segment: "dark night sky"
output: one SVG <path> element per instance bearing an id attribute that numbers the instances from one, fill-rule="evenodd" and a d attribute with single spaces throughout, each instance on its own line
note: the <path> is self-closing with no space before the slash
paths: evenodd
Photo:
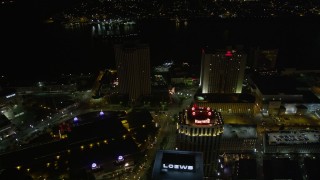
<path id="1" fill-rule="evenodd" d="M 114 59 L 110 58 L 103 46 L 99 46 L 99 41 L 95 42 L 94 47 L 86 42 L 90 42 L 90 37 L 81 36 L 81 34 L 65 34 L 57 33 L 42 23 L 44 19 L 54 12 L 58 12 L 64 8 L 78 2 L 79 0 L 68 1 L 60 0 L 55 1 L 49 0 L 42 1 L 38 0 L 27 1 L 21 0 L 20 5 L 16 7 L 1 7 L 0 12 L 0 17 L 2 24 L 0 39 L 3 45 L 2 48 L 1 62 L 7 64 L 0 67 L 1 73 L 9 72 L 17 77 L 25 77 L 32 76 L 45 77 L 60 71 L 64 71 L 67 66 L 72 73 L 81 68 L 88 71 L 101 69 L 109 63 L 114 64 Z M 279 47 L 278 67 L 293 67 L 315 69 L 320 69 L 320 65 L 318 55 L 320 51 L 320 25 L 320 21 L 307 19 L 292 19 L 275 22 L 243 21 L 237 21 L 226 23 L 221 23 L 211 24 L 208 22 L 197 22 L 202 26 L 193 26 L 194 29 L 180 30 L 179 34 L 175 34 L 175 29 L 166 29 L 156 24 L 153 24 L 143 28 L 144 35 L 143 39 L 150 42 L 152 60 L 154 64 L 160 64 L 160 61 L 168 60 L 170 58 L 181 61 L 192 59 L 196 64 L 199 60 L 200 47 L 205 44 L 209 44 L 220 48 L 228 44 L 244 44 L 248 47 L 259 46 L 268 48 Z"/>

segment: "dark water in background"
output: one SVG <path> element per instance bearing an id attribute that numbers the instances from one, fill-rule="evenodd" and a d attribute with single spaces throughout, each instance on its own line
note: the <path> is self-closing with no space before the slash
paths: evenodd
<path id="1" fill-rule="evenodd" d="M 142 42 L 149 43 L 151 52 L 151 64 L 154 66 L 160 64 L 166 60 L 173 60 L 179 62 L 189 62 L 196 65 L 200 65 L 200 56 L 201 48 L 207 45 L 217 48 L 223 48 L 227 45 L 242 45 L 245 50 L 259 46 L 262 48 L 279 48 L 278 61 L 278 67 L 293 67 L 313 69 L 320 69 L 318 52 L 320 52 L 320 23 L 319 19 L 304 19 L 295 19 L 261 20 L 191 20 L 186 23 L 182 22 L 178 23 L 168 20 L 159 20 L 139 22 L 136 25 L 125 30 L 121 29 L 122 33 L 138 33 Z M 115 63 L 113 51 L 113 42 L 100 38 L 99 35 L 106 35 L 110 34 L 110 30 L 103 30 L 99 34 L 97 24 L 93 29 L 92 25 L 88 25 L 66 29 L 65 27 L 59 24 L 43 24 L 35 15 L 24 17 L 21 13 L 21 16 L 14 16 L 15 18 L 3 21 L 1 33 L 1 39 L 3 46 L 1 52 L 1 74 L 10 74 L 11 78 L 18 81 L 37 80 L 43 80 L 56 77 L 60 73 L 85 73 L 89 72 L 96 73 L 102 69 L 115 67 Z M 120 33 L 113 29 L 111 33 Z"/>
<path id="2" fill-rule="evenodd" d="M 180 61 L 184 60 L 197 63 L 200 59 L 200 50 L 205 45 L 217 48 L 223 48 L 227 45 L 242 45 L 248 53 L 250 48 L 259 46 L 262 48 L 279 48 L 278 67 L 320 68 L 318 52 L 320 52 L 320 23 L 316 20 L 299 19 L 291 20 L 281 19 L 283 20 L 236 20 L 224 21 L 206 20 L 194 22 L 189 22 L 187 27 L 182 26 L 178 29 L 171 25 L 171 26 L 166 23 L 160 24 L 156 22 L 150 23 L 153 25 L 147 25 L 147 29 L 144 33 L 148 40 L 150 39 L 153 54 L 156 61 L 163 59 L 166 55 Z"/>

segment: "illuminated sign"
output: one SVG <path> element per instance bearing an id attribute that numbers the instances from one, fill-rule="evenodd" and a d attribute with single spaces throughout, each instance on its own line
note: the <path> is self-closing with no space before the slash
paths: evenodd
<path id="1" fill-rule="evenodd" d="M 210 123 L 210 119 L 203 120 L 199 120 L 195 119 L 195 123 L 198 124 L 209 124 Z"/>
<path id="2" fill-rule="evenodd" d="M 195 123 L 210 123 L 210 119 L 213 115 L 212 109 L 209 107 L 192 107 L 190 112 L 189 110 L 189 118 L 193 119 L 197 122 Z M 196 121 L 198 120 L 199 122 Z"/>
<path id="3" fill-rule="evenodd" d="M 202 152 L 187 151 L 173 150 L 157 150 L 157 153 L 154 162 L 152 174 L 152 179 L 167 179 L 174 180 L 178 179 L 182 180 L 186 179 L 193 180 L 198 179 L 196 180 L 204 179 L 203 156 Z"/>
<path id="4" fill-rule="evenodd" d="M 163 163 L 162 168 L 165 169 L 180 170 L 193 171 L 194 169 L 194 167 L 190 165 L 186 165 L 174 164 L 164 164 Z"/>

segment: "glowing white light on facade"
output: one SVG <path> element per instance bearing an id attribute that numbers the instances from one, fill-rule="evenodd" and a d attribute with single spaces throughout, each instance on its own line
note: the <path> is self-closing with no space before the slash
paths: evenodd
<path id="1" fill-rule="evenodd" d="M 7 95 L 6 98 L 10 98 L 16 95 L 15 93 L 13 94 Z"/>
<path id="2" fill-rule="evenodd" d="M 76 117 L 74 117 L 74 122 L 77 122 L 78 120 L 78 118 Z"/>
<path id="3" fill-rule="evenodd" d="M 124 159 L 123 156 L 118 156 L 118 160 L 121 161 L 125 160 Z"/>
<path id="4" fill-rule="evenodd" d="M 98 167 L 97 166 L 97 164 L 96 163 L 92 163 L 91 167 L 94 168 Z"/>

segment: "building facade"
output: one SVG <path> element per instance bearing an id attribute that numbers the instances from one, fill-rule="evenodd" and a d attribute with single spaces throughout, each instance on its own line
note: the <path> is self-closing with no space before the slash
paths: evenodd
<path id="1" fill-rule="evenodd" d="M 202 53 L 201 67 L 200 84 L 202 88 L 202 93 L 242 93 L 242 86 L 243 82 L 246 63 L 246 54 L 240 51 L 232 50 L 217 50 L 210 53 L 203 50 Z"/>
<path id="2" fill-rule="evenodd" d="M 214 110 L 209 107 L 200 107 L 195 105 L 180 113 L 180 122 L 178 127 L 177 142 L 177 146 L 179 150 L 203 152 L 204 170 L 204 174 L 205 178 L 211 179 L 216 177 L 221 137 L 223 132 L 223 119 L 220 113 Z"/>
<path id="3" fill-rule="evenodd" d="M 132 43 L 125 43 L 123 44 L 119 44 L 114 46 L 115 53 L 115 57 L 118 75 L 119 91 L 120 94 L 124 94 L 129 96 L 129 100 L 133 102 L 137 100 L 140 97 L 144 95 L 151 95 L 151 86 L 150 63 L 150 52 L 148 44 Z"/>

